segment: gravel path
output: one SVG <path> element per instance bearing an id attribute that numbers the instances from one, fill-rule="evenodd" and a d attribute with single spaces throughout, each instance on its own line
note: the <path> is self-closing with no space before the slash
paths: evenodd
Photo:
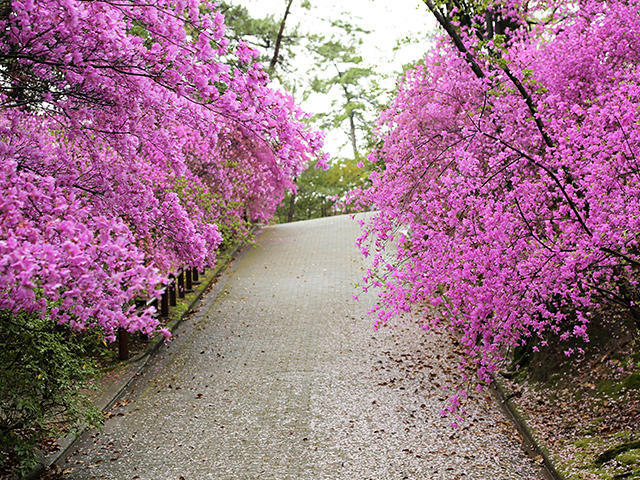
<path id="1" fill-rule="evenodd" d="M 374 333 L 366 315 L 372 296 L 353 302 L 354 284 L 362 276 L 362 259 L 353 244 L 359 230 L 357 224 L 346 216 L 268 227 L 258 236 L 257 245 L 238 260 L 221 287 L 206 298 L 198 313 L 181 328 L 174 341 L 155 358 L 152 366 L 113 411 L 102 433 L 86 439 L 64 465 L 67 479 L 187 479 L 362 479 L 541 479 L 537 466 L 523 454 L 516 436 L 489 396 L 475 399 L 463 428 L 455 430 L 438 413 L 447 395 L 442 386 L 455 365 L 449 339 L 443 334 L 422 332 L 410 321 Z"/>

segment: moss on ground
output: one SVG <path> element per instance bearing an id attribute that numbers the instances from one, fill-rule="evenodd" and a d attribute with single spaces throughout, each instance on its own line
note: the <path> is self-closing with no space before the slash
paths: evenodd
<path id="1" fill-rule="evenodd" d="M 640 480 L 640 449 L 623 450 L 609 460 L 599 463 L 598 459 L 603 453 L 616 447 L 628 444 L 637 440 L 638 433 L 630 430 L 626 430 L 609 435 L 601 435 L 588 436 L 568 441 L 563 446 L 563 450 L 568 453 L 563 459 L 556 458 L 560 472 L 564 475 L 567 480 L 589 480 L 593 479 L 604 480 L 631 479 Z"/>
<path id="2" fill-rule="evenodd" d="M 598 386 L 598 391 L 605 396 L 612 397 L 618 397 L 622 394 L 630 390 L 640 390 L 640 372 L 634 372 L 621 379 L 608 379 L 601 382 Z"/>
<path id="3" fill-rule="evenodd" d="M 187 293 L 184 298 L 177 298 L 176 305 L 171 307 L 167 323 L 170 324 L 181 319 L 188 311 L 195 299 L 202 295 L 207 288 L 211 285 L 214 280 L 227 266 L 233 258 L 229 253 L 221 253 L 218 257 L 215 267 L 207 270 L 205 274 L 201 274 L 199 280 L 199 284 L 194 284 L 192 292 Z"/>
<path id="4" fill-rule="evenodd" d="M 519 350 L 518 361 L 513 363 L 504 376 L 511 389 L 520 393 L 512 400 L 541 444 L 549 449 L 553 465 L 566 480 L 612 480 L 625 479 L 640 480 L 640 443 L 640 409 L 640 332 L 628 323 L 621 312 L 606 310 L 599 313 L 590 326 L 590 340 L 588 344 L 579 339 L 552 342 L 538 353 L 529 345 L 528 358 Z M 568 357 L 563 352 L 569 348 L 581 353 Z"/>
<path id="5" fill-rule="evenodd" d="M 168 323 L 171 323 L 180 319 L 188 312 L 190 306 L 196 298 L 202 294 L 205 289 L 209 286 L 213 279 L 218 274 L 218 269 L 214 268 L 206 271 L 204 275 L 200 274 L 199 283 L 194 285 L 193 286 L 193 291 L 185 294 L 185 298 L 176 298 L 176 306 L 170 307 L 169 319 Z"/>

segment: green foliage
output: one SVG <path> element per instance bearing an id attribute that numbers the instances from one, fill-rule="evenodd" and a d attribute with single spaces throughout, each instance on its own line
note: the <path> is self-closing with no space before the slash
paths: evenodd
<path id="1" fill-rule="evenodd" d="M 275 16 L 271 14 L 263 18 L 256 18 L 252 17 L 246 7 L 227 1 L 221 1 L 220 10 L 225 16 L 225 22 L 227 29 L 227 33 L 232 43 L 232 47 L 240 41 L 244 41 L 261 53 L 258 60 L 267 68 L 273 55 L 282 18 L 277 17 L 283 12 L 277 12 Z M 278 78 L 283 84 L 287 84 L 286 78 L 292 71 L 292 61 L 298 52 L 298 48 L 306 37 L 300 32 L 298 26 L 286 29 L 283 35 L 279 56 L 279 60 L 271 77 Z M 310 8 L 309 1 L 301 1 L 298 6 L 306 9 Z"/>
<path id="2" fill-rule="evenodd" d="M 237 42 L 243 40 L 264 52 L 272 49 L 277 35 L 279 23 L 272 14 L 262 19 L 255 18 L 250 15 L 246 7 L 240 5 L 236 5 L 223 1 L 220 5 L 220 10 L 225 16 L 225 22 L 227 29 L 227 34 L 232 41 Z"/>
<path id="3" fill-rule="evenodd" d="M 610 397 L 619 397 L 620 395 L 625 393 L 629 390 L 640 390 L 640 373 L 636 372 L 635 371 L 622 379 L 609 379 L 602 382 L 598 385 L 599 392 Z"/>
<path id="4" fill-rule="evenodd" d="M 222 243 L 218 247 L 218 252 L 223 252 L 231 248 L 239 242 L 248 241 L 250 240 L 250 226 L 248 221 L 239 218 L 235 216 L 228 216 L 220 219 L 217 225 L 220 233 L 223 239 Z"/>
<path id="5" fill-rule="evenodd" d="M 178 177 L 174 180 L 174 184 L 172 191 L 181 199 L 182 203 L 192 202 L 196 204 L 206 213 L 210 213 L 214 207 L 219 207 L 224 204 L 223 200 L 218 198 L 201 184 L 196 183 L 194 180 L 184 177 Z"/>
<path id="6" fill-rule="evenodd" d="M 337 213 L 342 213 L 336 210 L 336 202 L 342 200 L 348 192 L 357 187 L 362 186 L 368 177 L 369 171 L 358 167 L 354 159 L 333 160 L 328 170 L 311 168 L 303 172 L 298 178 L 296 182 L 298 188 L 297 192 L 293 197 L 293 207 L 291 218 L 289 218 L 289 211 L 291 203 L 292 195 L 288 192 L 283 203 L 277 210 L 275 220 L 279 222 L 296 221 L 327 216 Z"/>
<path id="7" fill-rule="evenodd" d="M 363 42 L 362 35 L 370 32 L 343 20 L 336 20 L 331 22 L 330 26 L 336 33 L 330 36 L 312 35 L 313 43 L 308 47 L 315 58 L 317 72 L 310 85 L 313 92 L 324 94 L 334 93 L 335 98 L 332 102 L 330 110 L 315 115 L 313 119 L 321 128 L 344 129 L 348 133 L 355 160 L 361 157 L 361 149 L 371 147 L 373 141 L 372 126 L 381 105 L 380 98 L 383 92 L 378 82 L 380 76 L 372 66 L 366 65 L 358 51 Z"/>
<path id="8" fill-rule="evenodd" d="M 87 380 L 94 372 L 93 362 L 87 356 L 84 341 L 65 326 L 57 326 L 50 320 L 35 314 L 23 314 L 15 316 L 6 311 L 0 311 L 0 383 L 0 469 L 6 469 L 8 461 L 13 458 L 18 460 L 18 468 L 23 472 L 35 464 L 35 448 L 43 439 L 59 434 L 66 424 L 73 430 L 82 424 L 99 425 L 102 417 L 83 392 L 87 385 Z"/>
<path id="9" fill-rule="evenodd" d="M 283 203 L 276 213 L 276 221 L 300 220 L 330 215 L 334 210 L 335 201 L 343 198 L 348 191 L 362 184 L 368 173 L 355 165 L 374 144 L 372 129 L 384 90 L 379 85 L 380 76 L 372 66 L 366 65 L 359 52 L 368 31 L 344 18 L 339 19 L 321 20 L 326 34 L 302 34 L 297 26 L 285 29 L 278 62 L 273 76 L 293 91 L 305 97 L 312 93 L 324 95 L 332 99 L 327 110 L 312 117 L 311 122 L 324 129 L 343 130 L 348 137 L 353 153 L 352 159 L 334 160 L 328 171 L 324 171 L 311 168 L 297 177 L 297 194 L 287 194 Z M 287 0 L 282 3 L 283 11 L 259 19 L 251 17 L 247 9 L 230 0 L 221 4 L 232 42 L 245 41 L 261 52 L 261 61 L 266 67 L 272 56 Z M 290 70 L 295 58 L 302 52 L 315 63 L 306 76 Z M 311 2 L 295 0 L 291 7 L 311 9 Z M 225 230 L 222 235 L 225 239 L 234 237 Z M 230 230 L 234 231 L 240 226 L 229 226 Z"/>
<path id="10" fill-rule="evenodd" d="M 248 239 L 249 226 L 248 221 L 239 217 L 234 212 L 244 207 L 241 202 L 227 199 L 222 195 L 208 191 L 201 185 L 185 177 L 176 177 L 172 189 L 178 196 L 188 209 L 190 204 L 196 204 L 200 210 L 211 216 L 210 221 L 216 224 L 223 240 L 218 249 L 223 251 L 241 241 Z M 239 167 L 239 163 L 232 159 L 228 159 L 226 166 L 233 168 Z"/>

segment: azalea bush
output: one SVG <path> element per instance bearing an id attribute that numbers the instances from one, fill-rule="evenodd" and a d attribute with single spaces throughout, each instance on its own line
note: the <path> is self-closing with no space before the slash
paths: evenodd
<path id="1" fill-rule="evenodd" d="M 0 3 L 0 310 L 37 314 L 78 331 L 91 327 L 100 327 L 111 341 L 118 328 L 150 334 L 160 329 L 151 309 L 138 314 L 131 303 L 136 296 L 154 296 L 170 274 L 182 267 L 202 267 L 215 262 L 215 252 L 226 235 L 244 235 L 248 221 L 269 219 L 294 178 L 314 159 L 321 159 L 322 135 L 305 127 L 303 114 L 289 95 L 267 87 L 268 77 L 256 61 L 257 53 L 242 43 L 232 52 L 228 48 L 223 17 L 212 3 L 194 0 L 139 2 L 134 1 L 8 0 Z"/>
<path id="2" fill-rule="evenodd" d="M 415 306 L 425 311 L 424 328 L 446 326 L 458 332 L 466 353 L 462 363 L 475 367 L 480 383 L 489 381 L 510 348 L 529 344 L 536 351 L 553 336 L 563 340 L 579 338 L 587 343 L 590 318 L 602 304 L 618 304 L 637 333 L 640 323 L 638 304 L 640 208 L 640 50 L 640 5 L 637 1 L 517 2 L 507 1 L 464 4 L 425 0 L 445 32 L 433 50 L 401 79 L 396 99 L 381 115 L 377 131 L 382 143 L 368 158 L 375 165 L 370 187 L 360 192 L 360 201 L 379 210 L 363 227 L 360 248 L 374 259 L 364 288 L 378 287 L 381 300 L 375 309 L 379 325 Z M 450 410 L 457 409 L 459 398 L 453 397 Z"/>

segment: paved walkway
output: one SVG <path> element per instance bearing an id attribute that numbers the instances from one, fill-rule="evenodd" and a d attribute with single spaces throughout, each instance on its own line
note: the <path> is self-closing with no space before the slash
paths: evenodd
<path id="1" fill-rule="evenodd" d="M 365 313 L 373 298 L 353 302 L 354 284 L 362 275 L 362 260 L 353 243 L 359 231 L 356 223 L 347 216 L 268 227 L 257 237 L 257 245 L 238 260 L 222 288 L 207 297 L 197 314 L 181 328 L 175 340 L 157 356 L 149 370 L 113 411 L 102 432 L 86 440 L 64 466 L 70 479 L 160 480 L 241 479 L 448 479 L 536 479 L 538 469 L 522 452 L 517 439 L 493 402 L 482 396 L 470 408 L 470 416 L 463 428 L 454 431 L 438 413 L 447 395 L 441 386 L 455 366 L 448 339 L 443 334 L 424 334 L 412 321 L 375 333 Z"/>

